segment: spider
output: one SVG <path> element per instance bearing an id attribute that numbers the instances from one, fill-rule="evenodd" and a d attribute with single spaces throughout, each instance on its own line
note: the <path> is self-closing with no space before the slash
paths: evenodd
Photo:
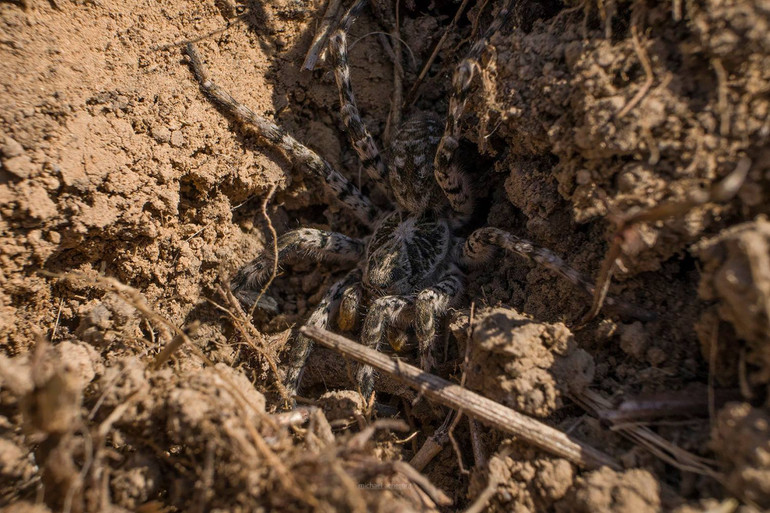
<path id="1" fill-rule="evenodd" d="M 353 268 L 329 289 L 310 316 L 306 324 L 326 328 L 335 320 L 340 331 L 352 331 L 362 315 L 361 343 L 379 350 L 386 338 L 397 352 L 405 347 L 408 327 L 414 328 L 422 368 L 429 372 L 434 363 L 431 353 L 438 319 L 459 300 L 464 288 L 466 270 L 488 260 L 496 246 L 537 261 L 592 295 L 593 284 L 552 252 L 499 229 L 488 227 L 477 229 L 466 239 L 459 235 L 468 224 L 477 199 L 470 175 L 463 170 L 454 155 L 460 136 L 458 123 L 476 67 L 488 39 L 503 25 L 512 0 L 507 0 L 481 39 L 472 48 L 466 58 L 456 67 L 447 118 L 444 122 L 436 115 L 421 113 L 408 118 L 399 128 L 386 155 L 382 155 L 360 116 L 351 84 L 347 55 L 346 33 L 367 2 L 357 0 L 344 16 L 329 40 L 329 53 L 340 97 L 342 123 L 367 175 L 396 205 L 391 212 L 381 212 L 360 190 L 322 158 L 267 119 L 252 112 L 211 81 L 196 48 L 191 44 L 186 47 L 194 74 L 204 92 L 239 122 L 248 126 L 269 143 L 277 147 L 318 176 L 349 211 L 371 229 L 371 235 L 360 240 L 338 233 L 310 228 L 295 229 L 278 237 L 278 262 L 300 259 L 346 263 Z M 273 269 L 273 253 L 260 255 L 236 273 L 230 285 L 240 302 L 253 306 Z M 312 341 L 299 333 L 291 346 L 284 385 L 291 396 L 297 392 L 304 366 L 312 347 Z M 362 365 L 355 374 L 362 395 L 369 400 L 374 392 L 374 370 Z M 632 306 L 610 297 L 606 304 L 633 311 Z"/>

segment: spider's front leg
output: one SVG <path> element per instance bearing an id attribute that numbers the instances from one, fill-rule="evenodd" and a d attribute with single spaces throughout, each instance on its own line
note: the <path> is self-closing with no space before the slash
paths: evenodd
<path id="1" fill-rule="evenodd" d="M 501 28 L 509 13 L 512 0 L 506 0 L 498 13 L 483 36 L 475 43 L 466 57 L 458 64 L 453 75 L 452 85 L 453 89 L 449 102 L 444 133 L 439 143 L 434 160 L 434 175 L 437 182 L 449 201 L 452 208 L 455 212 L 466 215 L 472 214 L 474 207 L 474 197 L 472 181 L 455 163 L 454 154 L 459 144 L 460 136 L 460 129 L 459 122 L 465 106 L 473 77 L 478 66 L 478 62 L 485 47 L 490 38 Z"/>
<path id="2" fill-rule="evenodd" d="M 563 277 L 590 296 L 594 294 L 594 283 L 587 277 L 567 264 L 564 260 L 550 250 L 535 245 L 531 242 L 497 228 L 485 227 L 474 231 L 467 239 L 463 249 L 463 260 L 466 265 L 477 266 L 489 260 L 493 253 L 493 247 L 498 247 L 532 260 Z M 654 316 L 649 312 L 639 307 L 615 297 L 607 297 L 605 304 L 622 316 L 640 320 L 651 320 Z"/>
<path id="3" fill-rule="evenodd" d="M 345 277 L 334 284 L 326 293 L 305 324 L 309 326 L 313 326 L 328 329 L 331 319 L 338 313 L 341 300 L 345 291 L 357 284 L 361 278 L 361 270 L 355 269 L 348 273 Z M 288 356 L 288 366 L 284 380 L 284 384 L 290 397 L 296 395 L 306 363 L 313 346 L 313 342 L 301 333 L 297 335 L 291 346 Z"/>
<path id="4" fill-rule="evenodd" d="M 387 167 L 375 142 L 360 116 L 352 86 L 348 61 L 347 46 L 347 34 L 353 22 L 363 9 L 366 4 L 366 0 L 357 0 L 345 14 L 339 23 L 339 29 L 334 32 L 329 40 L 329 49 L 336 82 L 338 87 L 340 99 L 340 111 L 343 123 L 350 141 L 358 156 L 366 173 L 386 195 L 390 192 L 387 177 Z"/>
<path id="5" fill-rule="evenodd" d="M 315 261 L 325 260 L 330 261 L 354 263 L 360 260 L 364 253 L 365 246 L 364 242 L 339 233 L 309 228 L 289 231 L 278 238 L 278 263 L 301 259 L 307 259 Z M 244 304 L 252 306 L 260 293 L 261 288 L 270 276 L 274 268 L 274 256 L 271 252 L 261 255 L 240 269 L 232 279 L 230 285 L 236 297 Z"/>

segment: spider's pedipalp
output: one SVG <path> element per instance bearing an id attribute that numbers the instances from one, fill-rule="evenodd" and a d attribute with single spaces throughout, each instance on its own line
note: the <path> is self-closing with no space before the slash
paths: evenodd
<path id="1" fill-rule="evenodd" d="M 339 310 L 338 319 L 337 323 L 340 330 L 345 331 L 351 331 L 356 328 L 363 292 L 360 283 L 356 283 L 347 287 L 343 292 Z"/>
<path id="2" fill-rule="evenodd" d="M 421 367 L 426 371 L 430 371 L 433 366 L 433 359 L 431 355 L 431 349 L 435 336 L 437 317 L 442 315 L 463 290 L 463 273 L 453 264 L 437 284 L 420 292 L 415 301 L 415 317 L 414 322 L 416 335 L 418 340 L 421 363 Z"/>
<path id="3" fill-rule="evenodd" d="M 330 321 L 338 311 L 343 292 L 348 287 L 360 281 L 360 274 L 357 270 L 353 270 L 340 280 L 330 287 L 305 324 L 328 329 Z M 284 384 L 290 396 L 295 396 L 309 355 L 313 345 L 312 340 L 299 333 L 291 346 L 288 357 L 288 364 Z"/>
<path id="4" fill-rule="evenodd" d="M 388 329 L 391 325 L 400 323 L 400 317 L 411 304 L 408 299 L 398 296 L 384 296 L 375 300 L 370 306 L 362 327 L 361 343 L 379 351 Z M 362 365 L 359 369 L 356 377 L 363 396 L 368 399 L 374 391 L 374 371 L 370 366 Z"/>
<path id="5" fill-rule="evenodd" d="M 278 261 L 283 262 L 295 260 L 299 258 L 315 260 L 324 260 L 354 263 L 361 259 L 364 254 L 365 246 L 364 242 L 339 233 L 309 228 L 304 228 L 288 232 L 278 237 Z M 261 255 L 240 269 L 232 279 L 230 286 L 237 298 L 247 305 L 252 305 L 259 293 L 260 289 L 272 273 L 273 267 L 273 256 L 270 252 Z"/>
<path id="6" fill-rule="evenodd" d="M 355 185 L 337 171 L 326 161 L 269 120 L 256 114 L 247 107 L 233 98 L 230 94 L 212 81 L 195 46 L 191 42 L 186 48 L 194 74 L 202 89 L 214 100 L 225 108 L 239 123 L 249 126 L 261 137 L 287 153 L 291 158 L 303 164 L 316 176 L 322 179 L 331 190 L 337 199 L 350 209 L 355 216 L 368 226 L 373 225 L 380 212 L 371 202 Z"/>

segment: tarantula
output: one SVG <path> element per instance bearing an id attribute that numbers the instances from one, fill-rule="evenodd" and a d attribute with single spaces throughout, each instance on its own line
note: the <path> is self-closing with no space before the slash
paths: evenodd
<path id="1" fill-rule="evenodd" d="M 329 52 L 340 97 L 342 120 L 348 136 L 368 176 L 395 202 L 395 210 L 382 214 L 360 190 L 323 159 L 268 120 L 252 112 L 211 81 L 193 44 L 187 47 L 193 71 L 203 90 L 241 123 L 251 126 L 257 134 L 320 177 L 343 205 L 373 232 L 363 240 L 313 228 L 296 229 L 278 237 L 278 260 L 304 259 L 335 261 L 351 264 L 352 270 L 328 290 L 306 324 L 327 328 L 335 317 L 339 330 L 353 330 L 362 311 L 361 343 L 379 349 L 386 337 L 397 352 L 406 342 L 405 330 L 412 325 L 418 342 L 421 366 L 428 371 L 434 363 L 431 354 L 437 320 L 462 295 L 466 268 L 487 260 L 494 245 L 533 259 L 592 294 L 594 285 L 552 252 L 496 228 L 480 228 L 465 240 L 460 234 L 474 211 L 475 196 L 470 177 L 454 158 L 459 138 L 459 121 L 478 60 L 489 37 L 503 25 L 511 3 L 507 0 L 486 32 L 455 70 L 448 114 L 444 123 L 435 115 L 419 114 L 402 123 L 384 159 L 360 116 L 350 80 L 346 36 L 351 25 L 366 3 L 358 0 L 343 17 L 329 41 Z M 273 255 L 264 253 L 239 270 L 230 283 L 239 301 L 252 306 L 273 269 Z M 313 342 L 299 333 L 291 348 L 285 383 L 288 393 L 295 394 Z M 374 372 L 369 366 L 360 366 L 356 376 L 362 394 L 368 399 L 374 391 Z M 610 297 L 608 305 L 628 306 Z"/>

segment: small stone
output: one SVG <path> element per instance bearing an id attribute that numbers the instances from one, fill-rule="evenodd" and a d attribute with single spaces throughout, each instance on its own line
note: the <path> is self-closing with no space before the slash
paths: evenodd
<path id="1" fill-rule="evenodd" d="M 4 156 L 9 158 L 14 157 L 20 156 L 24 153 L 24 149 L 20 143 L 10 137 L 5 137 L 3 143 L 0 147 L 0 151 Z"/>
<path id="2" fill-rule="evenodd" d="M 636 187 L 638 181 L 636 176 L 633 171 L 629 170 L 624 170 L 618 175 L 617 182 L 618 188 L 621 192 L 628 193 L 632 192 Z"/>
<path id="3" fill-rule="evenodd" d="M 643 325 L 638 321 L 628 325 L 624 325 L 620 337 L 620 348 L 626 353 L 640 361 L 644 359 L 645 353 L 649 345 L 648 337 Z"/>
<path id="4" fill-rule="evenodd" d="M 175 131 L 171 133 L 170 144 L 174 147 L 183 147 L 186 141 L 184 136 L 181 131 Z"/>
<path id="5" fill-rule="evenodd" d="M 152 135 L 155 140 L 160 143 L 168 143 L 171 139 L 171 133 L 169 129 L 165 127 L 154 127 L 152 130 Z"/>
<path id="6" fill-rule="evenodd" d="M 47 192 L 44 188 L 38 185 L 32 185 L 30 186 L 21 188 L 20 195 L 24 201 L 25 208 L 31 217 L 43 221 L 51 218 L 58 214 L 56 204 L 52 201 Z M 21 182 L 23 184 L 28 182 Z"/>
<path id="7" fill-rule="evenodd" d="M 647 352 L 647 360 L 652 366 L 657 367 L 661 366 L 668 358 L 667 352 L 658 347 L 651 347 Z"/>
<path id="8" fill-rule="evenodd" d="M 34 169 L 34 165 L 28 156 L 24 155 L 14 157 L 3 160 L 3 168 L 10 173 L 21 179 L 25 179 L 30 177 Z"/>
<path id="9" fill-rule="evenodd" d="M 580 169 L 576 174 L 576 181 L 578 185 L 586 185 L 591 183 L 592 179 L 590 171 L 584 169 Z"/>
<path id="10" fill-rule="evenodd" d="M 48 241 L 54 244 L 59 244 L 61 241 L 61 235 L 59 232 L 55 231 L 47 231 L 46 233 L 46 237 Z"/>

